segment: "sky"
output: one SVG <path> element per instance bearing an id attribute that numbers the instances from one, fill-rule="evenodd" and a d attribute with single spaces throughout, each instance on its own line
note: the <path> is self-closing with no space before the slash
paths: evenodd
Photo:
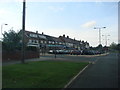
<path id="1" fill-rule="evenodd" d="M 75 38 L 77 40 L 83 40 L 89 42 L 90 46 L 97 46 L 99 43 L 99 31 L 98 29 L 94 29 L 94 27 L 100 27 L 101 29 L 101 42 L 104 47 L 105 44 L 105 35 L 111 35 L 106 37 L 109 39 L 107 44 L 109 45 L 113 42 L 118 43 L 118 2 L 108 2 L 97 1 L 97 0 L 89 2 L 87 0 L 86 2 L 78 1 L 73 2 L 72 0 L 70 2 L 70 0 L 66 2 L 65 1 L 59 2 L 52 1 L 50 2 L 44 2 L 39 0 L 34 1 L 30 1 L 26 3 L 26 30 L 35 32 L 37 31 L 40 33 L 42 33 L 53 36 L 58 37 L 61 35 L 66 34 L 64 35 L 68 36 L 73 39 Z M 2 33 L 11 29 L 18 31 L 22 28 L 22 1 L 20 0 L 11 0 L 9 1 L 5 0 L 0 2 L 0 23 L 2 27 Z M 4 24 L 8 24 L 9 25 L 4 25 Z M 107 28 L 102 28 L 102 27 L 106 27 Z"/>

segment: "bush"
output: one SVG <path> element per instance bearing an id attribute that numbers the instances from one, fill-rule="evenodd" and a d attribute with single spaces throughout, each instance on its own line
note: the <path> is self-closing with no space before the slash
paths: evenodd
<path id="1" fill-rule="evenodd" d="M 9 52 L 10 51 L 14 51 L 18 49 L 20 50 L 21 49 L 21 45 L 20 40 L 21 40 L 21 36 L 13 30 L 11 30 L 8 32 L 5 31 L 3 35 L 3 43 L 2 41 L 3 50 L 5 50 Z"/>

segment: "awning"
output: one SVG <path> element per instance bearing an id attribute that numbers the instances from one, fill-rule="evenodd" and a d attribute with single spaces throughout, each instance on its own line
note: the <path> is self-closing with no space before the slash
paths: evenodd
<path id="1" fill-rule="evenodd" d="M 52 47 L 66 47 L 63 45 L 47 45 L 45 46 Z"/>

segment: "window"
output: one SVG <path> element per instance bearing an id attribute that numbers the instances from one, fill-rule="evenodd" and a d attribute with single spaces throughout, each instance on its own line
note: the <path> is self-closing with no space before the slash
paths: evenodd
<path id="1" fill-rule="evenodd" d="M 32 43 L 32 41 L 33 40 L 29 39 L 29 43 Z"/>
<path id="2" fill-rule="evenodd" d="M 36 42 L 37 43 L 39 43 L 37 39 Z"/>
<path id="3" fill-rule="evenodd" d="M 20 40 L 20 43 L 22 43 L 22 40 Z"/>
<path id="4" fill-rule="evenodd" d="M 33 40 L 34 44 L 36 40 Z"/>
<path id="5" fill-rule="evenodd" d="M 49 45 L 51 42 L 52 41 L 49 41 Z"/>
<path id="6" fill-rule="evenodd" d="M 43 35 L 39 35 L 39 38 L 46 39 L 46 36 Z"/>
<path id="7" fill-rule="evenodd" d="M 37 37 L 37 34 L 30 34 L 30 37 Z"/>
<path id="8" fill-rule="evenodd" d="M 41 42 L 42 43 L 43 43 L 42 39 Z"/>
<path id="9" fill-rule="evenodd" d="M 35 43 L 38 43 L 38 40 L 35 40 Z"/>
<path id="10" fill-rule="evenodd" d="M 44 41 L 45 44 L 48 42 Z"/>

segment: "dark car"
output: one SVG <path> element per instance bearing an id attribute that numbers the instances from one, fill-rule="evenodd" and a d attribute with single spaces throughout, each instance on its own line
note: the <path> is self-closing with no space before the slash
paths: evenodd
<path id="1" fill-rule="evenodd" d="M 84 55 L 94 55 L 95 54 L 93 50 L 83 50 L 81 54 Z"/>
<path id="2" fill-rule="evenodd" d="M 81 55 L 81 51 L 79 50 L 72 50 L 70 54 L 73 55 Z"/>

